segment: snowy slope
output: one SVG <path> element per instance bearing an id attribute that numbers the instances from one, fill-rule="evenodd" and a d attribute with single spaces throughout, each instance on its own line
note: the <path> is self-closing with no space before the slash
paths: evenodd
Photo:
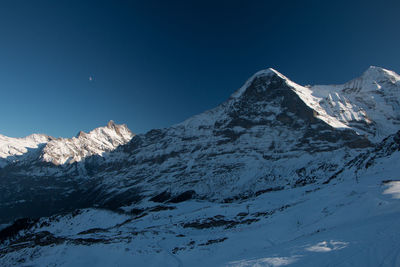
<path id="1" fill-rule="evenodd" d="M 388 266 L 398 266 L 400 262 L 400 234 L 397 230 L 400 219 L 399 196 L 400 192 L 398 179 L 400 152 L 395 150 L 389 157 L 383 157 L 364 171 L 357 181 L 350 171 L 342 175 L 332 183 L 323 185 L 311 185 L 281 191 L 269 192 L 235 203 L 226 204 L 204 201 L 188 201 L 176 204 L 172 203 L 163 204 L 148 202 L 137 206 L 132 215 L 122 214 L 93 209 L 87 209 L 68 214 L 43 218 L 21 231 L 17 237 L 5 241 L 0 248 L 0 265 L 5 266 L 15 266 L 22 263 L 27 266 L 201 266 Z"/>
<path id="2" fill-rule="evenodd" d="M 336 118 L 342 123 L 357 131 L 358 133 L 367 135 L 370 140 L 375 141 L 379 141 L 388 135 L 396 132 L 400 126 L 400 103 L 399 99 L 400 91 L 400 76 L 392 71 L 377 67 L 372 66 L 362 74 L 362 76 L 342 85 L 323 85 L 311 86 L 309 94 L 327 114 Z"/>
<path id="3" fill-rule="evenodd" d="M 2 135 L 0 135 L 0 168 L 15 160 L 17 156 L 23 155 L 29 151 L 29 149 L 34 149 L 38 148 L 41 144 L 45 144 L 53 138 L 46 135 L 40 134 L 33 134 L 23 138 L 13 138 Z"/>
<path id="4" fill-rule="evenodd" d="M 120 125 L 116 124 L 111 120 L 105 127 L 100 127 L 93 130 L 88 133 L 81 131 L 76 137 L 70 138 L 56 138 L 40 134 L 35 134 L 22 138 L 13 138 L 0 135 L 0 169 L 11 163 L 23 165 L 33 164 L 32 161 L 51 163 L 55 165 L 70 164 L 82 161 L 84 158 L 96 155 L 102 156 L 104 152 L 108 152 L 114 150 L 119 146 L 128 143 L 134 135 L 125 124 Z M 31 155 L 28 156 L 29 151 Z"/>

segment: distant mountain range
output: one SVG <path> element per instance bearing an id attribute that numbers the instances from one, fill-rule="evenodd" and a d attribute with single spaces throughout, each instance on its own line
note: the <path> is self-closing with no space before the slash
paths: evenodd
<path id="1" fill-rule="evenodd" d="M 340 195 L 336 188 L 358 187 L 363 177 L 371 177 L 363 186 L 374 184 L 396 187 L 394 174 L 399 167 L 395 163 L 399 156 L 400 104 L 400 76 L 393 71 L 371 66 L 359 77 L 341 85 L 300 86 L 272 68 L 257 72 L 222 104 L 213 109 L 192 117 L 168 128 L 152 130 L 144 134 L 134 134 L 124 125 L 118 125 L 111 121 L 104 127 L 97 128 L 88 133 L 81 132 L 74 138 L 57 138 L 36 134 L 23 138 L 12 138 L 0 135 L 0 223 L 8 223 L 17 218 L 55 216 L 44 219 L 23 221 L 25 237 L 29 234 L 36 236 L 46 227 L 47 237 L 58 240 L 42 246 L 65 244 L 81 246 L 84 242 L 69 234 L 57 235 L 57 224 L 66 224 L 76 216 L 81 217 L 79 224 L 87 223 L 91 216 L 109 216 L 117 218 L 109 225 L 100 227 L 101 219 L 95 219 L 90 229 L 82 228 L 82 232 L 89 231 L 97 238 L 106 238 L 93 230 L 104 227 L 125 232 L 115 225 L 122 222 L 149 234 L 143 234 L 143 238 L 148 239 L 152 232 L 140 223 L 161 210 L 180 221 L 176 224 L 184 228 L 213 229 L 220 227 L 242 229 L 243 225 L 258 223 L 267 230 L 267 217 L 302 203 L 317 203 L 320 197 L 330 197 L 316 191 L 330 192 L 337 197 L 337 206 L 350 199 Z M 247 205 L 261 207 L 262 200 L 272 208 L 262 212 L 272 213 L 257 216 L 245 210 L 234 218 L 227 215 L 210 216 L 213 207 L 220 212 L 230 213 Z M 149 254 L 164 251 L 171 258 L 180 253 L 179 241 L 171 241 L 178 250 L 166 249 L 158 240 Z M 9 232 L 17 227 L 14 223 L 3 235 L 4 244 L 19 244 Z M 154 226 L 155 231 L 175 231 L 172 217 L 165 218 L 162 230 Z M 2 248 L 0 263 L 13 253 L 20 253 L 18 249 Z M 302 222 L 301 210 L 295 209 L 288 218 L 298 217 Z M 197 250 L 202 245 L 185 245 L 184 251 Z M 206 246 L 225 241 L 221 239 L 209 239 Z M 115 235 L 110 243 L 126 243 Z M 207 214 L 196 214 L 196 207 L 207 210 Z M 400 217 L 390 217 L 390 222 L 394 222 Z M 275 196 L 281 200 L 269 199 L 268 195 Z M 315 204 L 304 204 L 307 210 Z M 295 257 L 286 259 L 295 262 L 299 260 Z M 372 199 L 363 197 L 366 204 Z M 326 215 L 336 212 L 328 209 Z M 319 224 L 317 228 L 322 231 L 323 226 Z"/>

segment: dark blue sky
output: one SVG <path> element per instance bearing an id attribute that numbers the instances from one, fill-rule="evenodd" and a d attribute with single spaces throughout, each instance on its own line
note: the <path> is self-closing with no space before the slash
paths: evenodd
<path id="1" fill-rule="evenodd" d="M 71 137 L 81 130 L 87 131 L 106 124 L 111 118 L 118 123 L 126 123 L 132 131 L 139 133 L 154 128 L 166 127 L 217 105 L 225 100 L 255 72 L 268 67 L 273 67 L 296 82 L 302 84 L 320 84 L 341 83 L 358 76 L 370 65 L 380 66 L 400 72 L 400 1 L 231 1 L 39 1 L 15 1 L 0 2 L 0 86 L 1 90 L 0 121 L 0 134 L 18 137 L 37 132 L 57 136 Z M 89 81 L 91 74 L 95 80 Z"/>

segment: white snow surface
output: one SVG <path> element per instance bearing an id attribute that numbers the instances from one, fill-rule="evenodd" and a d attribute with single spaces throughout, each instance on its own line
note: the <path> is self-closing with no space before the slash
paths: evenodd
<path id="1" fill-rule="evenodd" d="M 68 164 L 81 161 L 86 157 L 94 155 L 101 155 L 105 152 L 111 151 L 121 145 L 125 144 L 131 140 L 134 135 L 125 124 L 119 125 L 110 120 L 106 127 L 99 127 L 87 133 L 81 131 L 76 137 L 68 138 L 56 138 L 42 134 L 33 134 L 23 138 L 14 138 L 0 135 L 0 168 L 5 166 L 9 163 L 14 161 L 18 158 L 19 161 L 24 159 L 16 156 L 22 156 L 30 152 L 38 149 L 39 145 L 43 145 L 42 151 L 39 151 L 41 160 L 55 164 L 55 165 Z"/>
<path id="2" fill-rule="evenodd" d="M 80 132 L 77 137 L 69 138 L 61 138 L 53 140 L 47 144 L 43 150 L 42 159 L 46 162 L 50 162 L 57 165 L 64 164 L 69 164 L 80 161 L 86 157 L 94 155 L 101 155 L 105 152 L 111 151 L 121 145 L 125 144 L 131 140 L 134 135 L 125 124 L 121 125 L 118 125 L 111 121 L 104 127 L 100 127 L 93 130 L 88 133 Z"/>
<path id="3" fill-rule="evenodd" d="M 4 166 L 10 162 L 16 160 L 16 156 L 20 156 L 26 153 L 31 149 L 35 149 L 39 147 L 40 144 L 44 144 L 50 141 L 52 137 L 42 134 L 33 134 L 26 137 L 20 138 L 14 138 L 5 136 L 0 134 L 0 167 Z"/>
<path id="4" fill-rule="evenodd" d="M 329 116 L 335 117 L 339 122 L 348 126 L 363 135 L 367 135 L 370 140 L 375 141 L 380 141 L 385 137 L 396 132 L 399 128 L 400 124 L 400 76 L 394 72 L 378 67 L 372 66 L 365 71 L 361 77 L 352 80 L 342 85 L 318 85 L 310 87 L 306 97 L 313 100 L 318 107 L 317 111 L 326 113 Z"/>

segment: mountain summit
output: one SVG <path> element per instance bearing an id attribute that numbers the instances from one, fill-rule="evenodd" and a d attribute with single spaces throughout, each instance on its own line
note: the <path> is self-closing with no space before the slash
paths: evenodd
<path id="1" fill-rule="evenodd" d="M 125 124 L 121 125 L 117 125 L 112 120 L 108 122 L 107 127 L 100 127 L 93 130 L 88 133 L 80 132 L 77 137 L 69 138 L 63 138 L 55 139 L 47 143 L 43 150 L 41 157 L 43 161 L 52 163 L 58 165 L 67 163 L 69 164 L 80 161 L 86 157 L 94 155 L 101 155 L 105 152 L 113 151 L 116 147 L 128 143 L 134 135 Z"/>
<path id="2" fill-rule="evenodd" d="M 101 155 L 105 152 L 111 151 L 121 145 L 128 143 L 134 135 L 125 124 L 119 125 L 110 120 L 106 126 L 97 128 L 87 133 L 80 131 L 76 137 L 70 138 L 56 138 L 40 134 L 35 134 L 22 138 L 13 138 L 0 135 L 0 167 L 3 167 L 13 162 L 22 162 L 33 159 L 35 155 L 39 154 L 41 161 L 48 162 L 58 165 L 62 164 L 78 162 L 89 156 L 96 155 Z"/>
<path id="3" fill-rule="evenodd" d="M 29 152 L 29 150 L 36 149 L 40 146 L 48 142 L 54 138 L 43 134 L 33 134 L 26 137 L 20 138 L 16 138 L 8 137 L 0 134 L 0 168 L 3 167 L 11 162 L 15 161 L 17 157 Z"/>
<path id="4" fill-rule="evenodd" d="M 310 88 L 310 97 L 314 99 L 319 108 L 325 111 L 328 116 L 333 117 L 343 124 L 352 129 L 360 135 L 366 135 L 371 141 L 376 142 L 380 141 L 385 137 L 398 131 L 400 123 L 400 102 L 399 98 L 400 92 L 400 76 L 392 71 L 377 67 L 371 66 L 365 71 L 361 77 L 352 80 L 342 85 L 317 85 Z"/>
<path id="5" fill-rule="evenodd" d="M 400 80 L 400 75 L 399 75 L 393 71 L 385 69 L 380 67 L 374 66 L 370 66 L 362 75 L 359 79 L 365 80 L 369 80 L 376 83 L 388 81 L 394 84 L 399 84 Z"/>

